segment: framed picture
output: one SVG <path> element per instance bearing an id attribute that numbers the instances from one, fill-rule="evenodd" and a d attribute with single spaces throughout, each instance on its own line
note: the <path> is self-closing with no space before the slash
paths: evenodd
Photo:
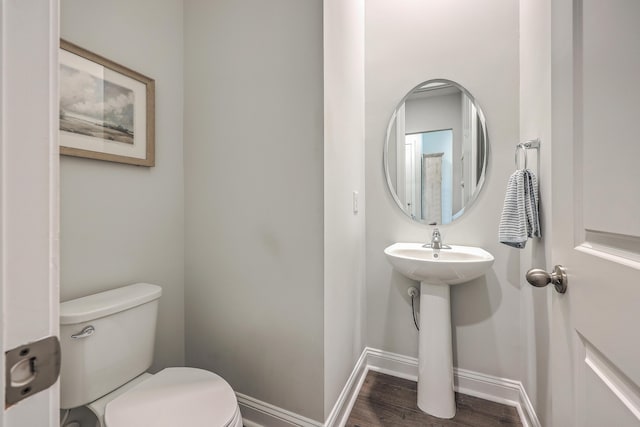
<path id="1" fill-rule="evenodd" d="M 60 154 L 150 167 L 155 165 L 155 83 L 152 79 L 66 41 L 60 40 Z"/>

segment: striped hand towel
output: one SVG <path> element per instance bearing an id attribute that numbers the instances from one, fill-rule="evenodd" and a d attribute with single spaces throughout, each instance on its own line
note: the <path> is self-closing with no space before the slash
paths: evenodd
<path id="1" fill-rule="evenodd" d="M 501 219 L 499 227 L 499 241 L 507 245 L 518 248 L 524 248 L 529 237 L 540 237 L 541 233 L 538 208 L 538 191 L 537 178 L 533 172 L 527 168 L 523 170 L 518 170 L 511 175 L 508 182 Z"/>
<path id="2" fill-rule="evenodd" d="M 528 237 L 541 237 L 541 233 L 539 217 L 539 199 L 537 178 L 534 172 L 529 169 L 525 169 L 525 203 L 527 215 L 527 233 Z"/>

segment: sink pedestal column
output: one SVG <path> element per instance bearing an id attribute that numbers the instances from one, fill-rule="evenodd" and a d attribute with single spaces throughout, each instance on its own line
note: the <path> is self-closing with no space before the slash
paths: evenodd
<path id="1" fill-rule="evenodd" d="M 449 419 L 455 416 L 456 408 L 453 384 L 452 343 L 451 332 L 450 297 L 450 286 L 446 284 L 431 284 L 421 281 L 420 306 L 419 359 L 417 404 L 420 409 L 429 414 L 437 417 Z"/>

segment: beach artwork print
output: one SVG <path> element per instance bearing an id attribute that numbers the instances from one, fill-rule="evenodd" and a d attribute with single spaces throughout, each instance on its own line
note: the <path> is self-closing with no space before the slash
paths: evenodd
<path id="1" fill-rule="evenodd" d="M 60 154 L 70 156 L 81 157 L 142 166 L 155 166 L 155 80 L 71 43 L 60 40 L 59 93 L 59 104 Z"/>
<path id="2" fill-rule="evenodd" d="M 86 72 L 61 64 L 60 71 L 60 130 L 110 141 L 115 141 L 128 144 L 134 144 L 134 107 L 135 95 L 133 91 L 108 81 L 100 79 Z"/>

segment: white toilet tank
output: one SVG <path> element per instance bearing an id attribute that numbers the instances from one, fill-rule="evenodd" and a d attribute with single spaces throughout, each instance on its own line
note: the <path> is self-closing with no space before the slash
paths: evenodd
<path id="1" fill-rule="evenodd" d="M 116 389 L 147 370 L 152 362 L 155 335 L 158 301 L 161 295 L 161 287 L 152 284 L 138 283 L 60 303 L 60 337 L 62 354 L 61 379 L 61 409 L 68 409 L 82 406 Z"/>

